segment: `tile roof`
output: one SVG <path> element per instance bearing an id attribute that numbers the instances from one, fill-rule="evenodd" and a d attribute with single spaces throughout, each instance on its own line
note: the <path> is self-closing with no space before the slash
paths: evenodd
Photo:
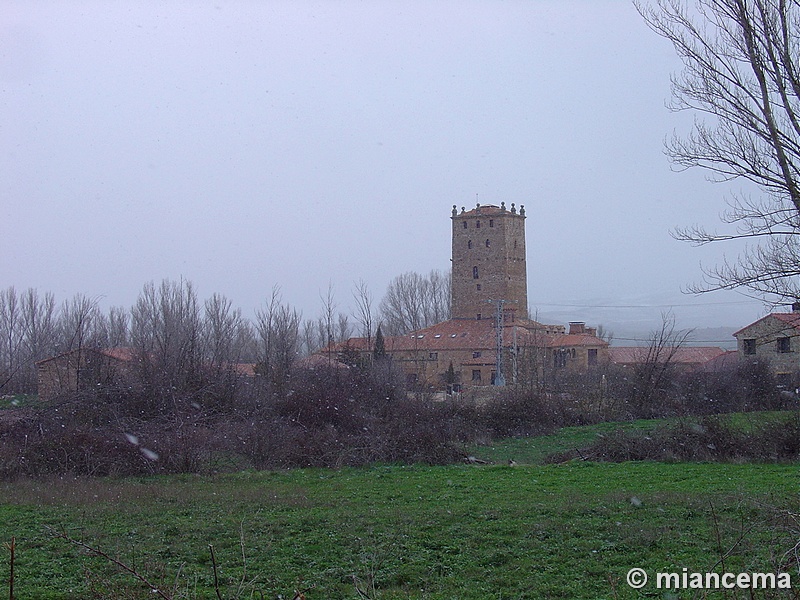
<path id="1" fill-rule="evenodd" d="M 800 312 L 794 311 L 795 312 L 783 313 L 772 313 L 765 316 L 733 333 L 733 336 L 736 336 L 753 326 L 762 322 L 768 319 L 774 318 L 800 331 Z"/>
<path id="2" fill-rule="evenodd" d="M 494 350 L 496 346 L 496 331 L 494 319 L 452 319 L 405 335 L 385 337 L 385 348 L 388 353 L 396 352 L 425 351 Z M 606 342 L 589 334 L 579 334 L 567 335 L 555 332 L 559 330 L 563 331 L 563 327 L 543 324 L 532 320 L 519 320 L 512 323 L 504 323 L 503 340 L 504 346 L 511 346 L 516 335 L 516 343 L 520 346 L 560 347 L 569 346 L 608 346 Z M 351 338 L 334 346 L 332 352 L 342 352 L 347 350 L 370 351 L 372 347 L 366 338 Z"/>
<path id="3" fill-rule="evenodd" d="M 87 353 L 103 355 L 116 360 L 124 362 L 128 362 L 134 360 L 136 356 L 135 351 L 131 348 L 125 347 L 121 347 L 100 349 L 83 347 L 71 350 L 37 361 L 36 364 L 42 364 L 67 356 L 74 354 L 81 353 L 87 354 Z"/>
<path id="4" fill-rule="evenodd" d="M 703 364 L 702 367 L 703 371 L 710 372 L 714 372 L 727 371 L 735 367 L 739 360 L 738 353 L 736 350 L 730 350 L 725 352 Z"/>
<path id="5" fill-rule="evenodd" d="M 718 347 L 702 347 L 684 346 L 676 349 L 670 360 L 674 363 L 689 365 L 690 364 L 704 364 L 727 352 L 723 349 Z M 648 351 L 648 346 L 624 347 L 617 347 L 613 346 L 609 348 L 609 357 L 612 363 L 621 364 L 635 364 L 645 362 Z M 669 352 L 665 352 L 666 356 L 669 356 Z"/>
<path id="6" fill-rule="evenodd" d="M 549 341 L 548 346 L 552 348 L 563 347 L 607 347 L 609 343 L 591 334 L 586 333 L 584 334 L 568 334 L 555 336 Z"/>

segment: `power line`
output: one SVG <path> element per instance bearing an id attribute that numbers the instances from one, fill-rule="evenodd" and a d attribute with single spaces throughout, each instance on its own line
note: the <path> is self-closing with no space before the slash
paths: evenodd
<path id="1" fill-rule="evenodd" d="M 753 300 L 751 301 L 736 301 L 718 302 L 699 304 L 654 304 L 648 305 L 644 304 L 638 305 L 603 305 L 581 304 L 545 303 L 533 303 L 533 306 L 541 306 L 567 308 L 617 308 L 621 309 L 642 308 L 663 308 L 686 307 L 701 308 L 705 307 L 729 305 L 749 305 L 757 303 L 761 304 L 760 302 Z"/>

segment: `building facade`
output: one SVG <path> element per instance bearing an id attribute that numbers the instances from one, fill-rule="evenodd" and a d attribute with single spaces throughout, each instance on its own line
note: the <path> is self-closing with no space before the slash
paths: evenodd
<path id="1" fill-rule="evenodd" d="M 460 212 L 453 205 L 452 214 L 452 285 L 451 318 L 480 320 L 494 317 L 499 305 L 505 322 L 527 318 L 527 275 L 525 241 L 525 208 L 521 205 L 518 212 L 514 203 L 508 211 L 503 203 L 499 206 L 478 206 L 467 212 L 463 206 Z"/>
<path id="2" fill-rule="evenodd" d="M 789 381 L 800 369 L 800 305 L 795 304 L 791 313 L 772 313 L 739 330 L 733 334 L 737 340 L 737 350 L 740 360 L 748 360 L 759 359 L 769 364 L 773 372 L 782 380 Z"/>

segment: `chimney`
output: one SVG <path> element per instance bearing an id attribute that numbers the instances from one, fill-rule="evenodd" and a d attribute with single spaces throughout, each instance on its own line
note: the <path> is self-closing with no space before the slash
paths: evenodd
<path id="1" fill-rule="evenodd" d="M 595 327 L 587 327 L 586 330 L 587 334 L 591 336 L 596 337 L 597 335 L 597 328 Z"/>
<path id="2" fill-rule="evenodd" d="M 585 322 L 569 322 L 569 335 L 576 334 L 585 334 Z"/>

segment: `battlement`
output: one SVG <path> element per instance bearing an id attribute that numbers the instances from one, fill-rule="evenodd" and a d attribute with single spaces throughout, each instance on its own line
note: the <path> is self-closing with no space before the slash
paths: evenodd
<path id="1" fill-rule="evenodd" d="M 501 202 L 501 206 L 491 205 L 486 205 L 476 204 L 476 208 L 467 211 L 463 205 L 459 214 L 456 205 L 453 205 L 452 214 L 452 218 L 461 217 L 473 217 L 505 215 L 513 215 L 525 218 L 525 210 L 524 205 L 520 205 L 519 213 L 513 202 L 509 211 L 506 207 L 505 202 Z"/>

